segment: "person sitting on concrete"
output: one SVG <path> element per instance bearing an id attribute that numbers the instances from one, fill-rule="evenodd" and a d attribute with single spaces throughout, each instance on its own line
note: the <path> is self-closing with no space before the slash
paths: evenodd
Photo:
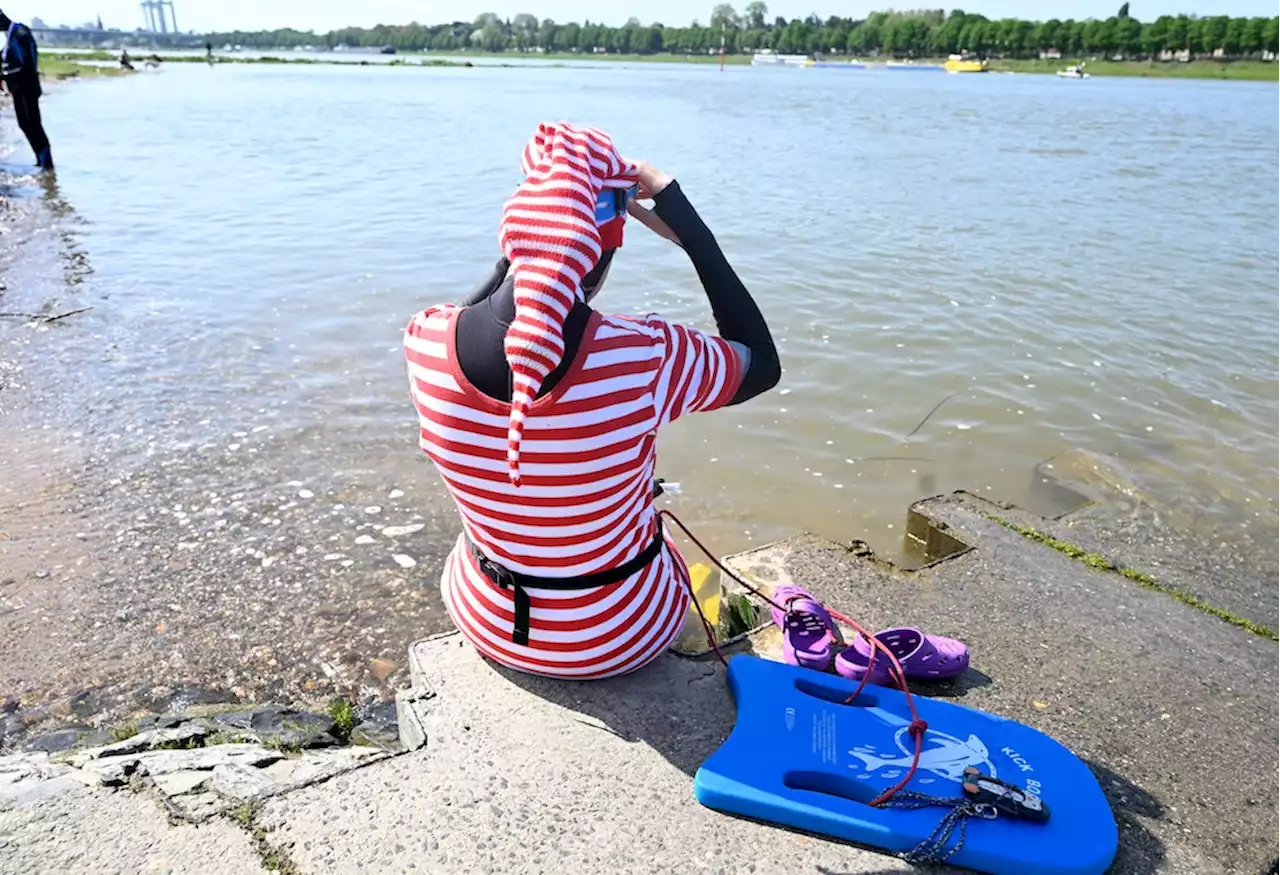
<path id="1" fill-rule="evenodd" d="M 418 413 L 421 447 L 435 464 L 460 512 L 464 531 L 445 562 L 440 584 L 445 607 L 462 634 L 482 655 L 528 674 L 580 679 L 608 677 L 634 671 L 658 657 L 678 636 L 689 606 L 689 571 L 674 542 L 665 534 L 654 505 L 657 436 L 661 427 L 686 414 L 739 404 L 775 386 L 781 374 L 777 351 L 761 312 L 676 181 L 649 165 L 623 160 L 602 131 L 543 123 L 523 152 L 525 179 L 504 208 L 499 237 L 503 252 L 491 276 L 458 305 L 432 306 L 412 317 L 403 337 L 411 392 Z M 607 315 L 591 307 L 614 262 L 628 213 L 684 247 L 705 289 L 719 337 L 659 317 Z M 653 212 L 635 203 L 635 198 L 654 200 Z"/>
<path id="2" fill-rule="evenodd" d="M 6 31 L 6 41 L 0 55 L 0 76 L 12 97 L 17 122 L 36 155 L 36 165 L 47 171 L 54 170 L 50 144 L 42 124 L 39 102 L 42 92 L 38 63 L 38 50 L 32 33 L 26 25 L 13 21 L 0 10 L 0 28 Z"/>

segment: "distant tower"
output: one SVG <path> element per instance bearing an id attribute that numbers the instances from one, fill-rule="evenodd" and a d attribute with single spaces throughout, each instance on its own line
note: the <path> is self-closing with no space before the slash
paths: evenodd
<path id="1" fill-rule="evenodd" d="M 178 33 L 175 10 L 172 0 L 142 0 L 141 5 L 146 23 L 147 30 L 159 34 Z"/>
<path id="2" fill-rule="evenodd" d="M 103 31 L 105 30 L 100 14 L 99 14 L 97 18 L 97 31 Z"/>

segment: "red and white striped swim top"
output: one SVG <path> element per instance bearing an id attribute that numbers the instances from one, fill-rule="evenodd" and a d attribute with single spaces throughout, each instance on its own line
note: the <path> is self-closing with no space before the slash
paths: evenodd
<path id="1" fill-rule="evenodd" d="M 459 306 L 446 304 L 419 312 L 407 326 L 404 339 L 411 392 L 419 415 L 421 447 L 435 463 L 459 509 L 465 531 L 447 558 L 440 582 L 444 604 L 461 632 L 482 654 L 509 667 L 536 674 L 577 678 L 607 677 L 633 671 L 657 657 L 678 635 L 688 608 L 686 564 L 671 541 L 645 569 L 618 583 L 587 590 L 527 589 L 531 604 L 528 645 L 513 644 L 513 592 L 494 585 L 478 568 L 465 539 L 468 535 L 486 556 L 512 570 L 545 578 L 569 578 L 616 567 L 637 555 L 656 538 L 658 522 L 652 498 L 658 428 L 684 414 L 721 408 L 733 398 L 743 378 L 738 357 L 726 340 L 654 317 L 623 317 L 592 313 L 575 360 L 555 388 L 533 402 L 523 434 L 520 487 L 509 482 L 507 454 L 510 404 L 484 395 L 467 381 L 459 366 L 454 343 Z"/>

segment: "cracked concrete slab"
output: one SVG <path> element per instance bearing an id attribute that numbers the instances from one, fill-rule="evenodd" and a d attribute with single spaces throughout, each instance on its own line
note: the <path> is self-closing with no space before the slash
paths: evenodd
<path id="1" fill-rule="evenodd" d="M 621 873 L 772 873 L 794 875 L 798 872 L 883 873 L 910 871 L 904 863 L 872 852 L 730 818 L 700 806 L 692 796 L 691 775 L 731 730 L 735 712 L 719 663 L 690 661 L 668 655 L 632 677 L 586 683 L 565 683 L 516 674 L 487 664 L 455 634 L 415 645 L 410 656 L 416 684 L 436 692 L 414 702 L 427 736 L 424 749 L 338 777 L 324 784 L 265 801 L 259 822 L 270 830 L 269 839 L 307 873 L 343 872 L 356 859 L 369 871 L 557 873 L 582 870 Z"/>
<path id="2" fill-rule="evenodd" d="M 266 871 L 246 832 L 222 819 L 197 826 L 171 823 L 154 798 L 144 794 L 80 786 L 58 795 L 0 812 L 0 875 L 29 875 L 42 872 L 93 875 L 112 873 L 171 873 L 185 875 L 255 875 Z"/>

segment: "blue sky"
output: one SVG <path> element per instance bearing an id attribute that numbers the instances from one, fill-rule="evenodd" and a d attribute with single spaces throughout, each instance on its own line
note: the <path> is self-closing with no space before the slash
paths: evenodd
<path id="1" fill-rule="evenodd" d="M 288 26 L 322 31 L 349 25 L 370 26 L 378 23 L 437 22 L 472 19 L 489 10 L 505 17 L 523 12 L 560 21 L 581 21 L 586 18 L 620 26 L 632 14 L 646 23 L 656 20 L 668 24 L 686 25 L 696 17 L 705 23 L 715 3 L 680 0 L 616 0 L 607 4 L 592 0 L 338 0 L 174 0 L 176 15 L 181 30 L 271 29 Z M 1122 0 L 1038 0 L 1033 4 L 1020 0 L 947 0 L 905 0 L 877 2 L 841 2 L 837 0 L 775 0 L 767 3 L 770 16 L 802 17 L 812 12 L 824 18 L 833 14 L 860 17 L 871 11 L 892 8 L 960 8 L 990 17 L 1081 18 L 1110 16 L 1118 9 Z M 78 24 L 101 17 L 106 25 L 129 30 L 144 24 L 139 0 L 4 0 L 0 4 L 13 19 L 28 21 L 38 15 L 48 24 Z M 1184 13 L 1273 16 L 1278 12 L 1275 0 L 1132 0 L 1131 9 L 1133 16 L 1147 21 L 1162 14 Z M 735 6 L 740 12 L 746 2 L 737 2 Z"/>

